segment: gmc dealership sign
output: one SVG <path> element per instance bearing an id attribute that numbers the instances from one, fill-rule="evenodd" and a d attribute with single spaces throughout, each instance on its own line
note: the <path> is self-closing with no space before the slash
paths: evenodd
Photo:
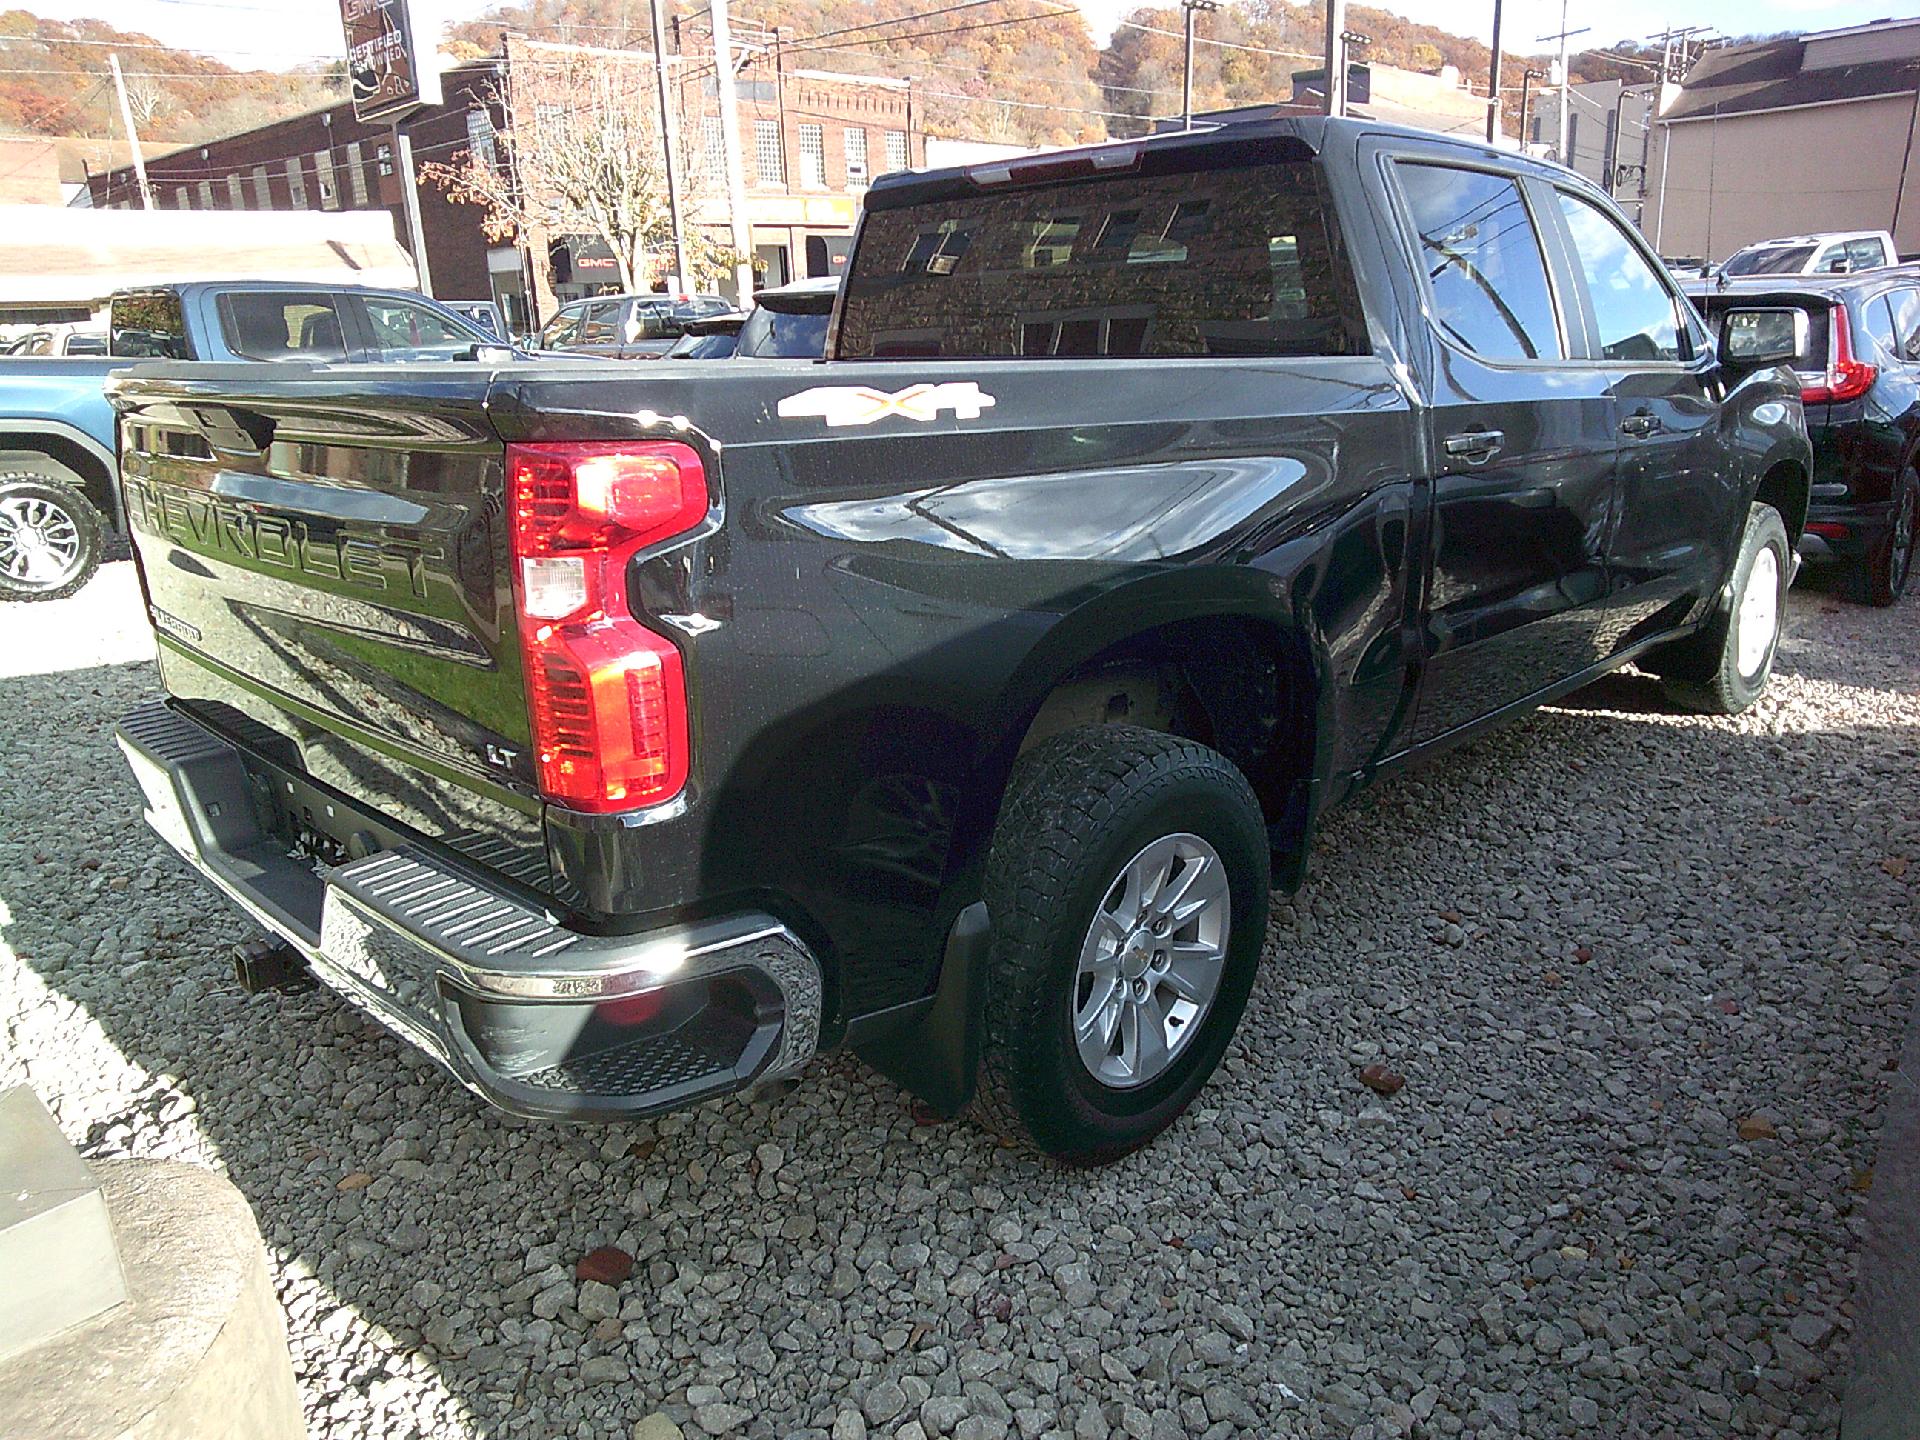
<path id="1" fill-rule="evenodd" d="M 440 102 L 440 73 L 432 38 L 423 46 L 412 24 L 408 0 L 340 0 L 347 52 L 352 99 L 357 120 L 366 121 L 395 118 L 423 105 Z"/>

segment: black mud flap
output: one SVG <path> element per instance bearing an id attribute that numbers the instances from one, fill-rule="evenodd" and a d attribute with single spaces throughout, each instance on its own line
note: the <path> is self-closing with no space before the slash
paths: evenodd
<path id="1" fill-rule="evenodd" d="M 986 963 L 991 934 L 990 918 L 984 902 L 975 901 L 959 912 L 949 933 L 933 1003 L 907 1028 L 853 1044 L 860 1058 L 945 1117 L 956 1117 L 973 1097 L 980 1055 L 981 1018 L 984 1004 Z"/>

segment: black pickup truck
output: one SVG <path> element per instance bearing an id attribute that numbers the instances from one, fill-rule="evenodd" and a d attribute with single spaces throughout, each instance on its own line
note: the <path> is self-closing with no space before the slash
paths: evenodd
<path id="1" fill-rule="evenodd" d="M 870 191 L 824 362 L 569 367 L 144 366 L 115 380 L 124 488 L 167 692 L 120 729 L 155 829 L 316 972 L 497 1104 L 524 1115 L 608 1119 L 701 1101 L 849 1046 L 945 1112 L 966 1106 L 1048 1154 L 1092 1163 L 1142 1144 L 1186 1107 L 1226 1051 L 1262 956 L 1270 886 L 1299 887 L 1319 817 L 1364 784 L 1634 660 L 1701 711 L 1738 712 L 1767 685 L 1810 474 L 1790 312 L 1729 316 L 1722 350 L 1606 198 L 1569 172 L 1451 138 L 1360 123 L 1287 119 L 878 181 Z"/>

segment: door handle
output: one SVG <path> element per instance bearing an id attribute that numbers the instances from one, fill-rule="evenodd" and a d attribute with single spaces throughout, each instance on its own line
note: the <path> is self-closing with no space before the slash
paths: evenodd
<path id="1" fill-rule="evenodd" d="M 1470 464 L 1481 464 L 1499 452 L 1504 443 L 1504 432 L 1497 430 L 1476 430 L 1448 436 L 1444 441 L 1445 452 L 1450 456 L 1466 460 Z"/>
<path id="2" fill-rule="evenodd" d="M 1646 412 L 1637 412 L 1626 417 L 1621 423 L 1621 431 L 1629 436 L 1644 438 L 1658 433 L 1664 428 L 1659 416 Z"/>

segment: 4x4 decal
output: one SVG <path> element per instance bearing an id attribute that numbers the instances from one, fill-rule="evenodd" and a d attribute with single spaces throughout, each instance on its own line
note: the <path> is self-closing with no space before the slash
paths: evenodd
<path id="1" fill-rule="evenodd" d="M 977 383 L 969 381 L 914 385 L 892 393 L 865 386 L 817 386 L 779 400 L 776 413 L 785 418 L 819 417 L 830 427 L 867 425 L 891 416 L 923 422 L 933 421 L 943 409 L 951 409 L 958 420 L 974 420 L 996 403 L 994 396 L 981 391 Z"/>

